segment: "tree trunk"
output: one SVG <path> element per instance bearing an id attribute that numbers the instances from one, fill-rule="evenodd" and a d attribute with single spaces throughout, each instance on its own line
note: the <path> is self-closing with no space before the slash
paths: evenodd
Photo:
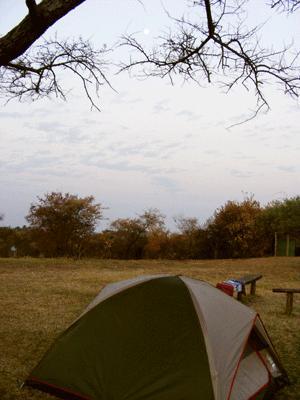
<path id="1" fill-rule="evenodd" d="M 278 243 L 277 232 L 275 232 L 274 237 L 274 255 L 276 258 L 277 254 L 277 249 Z"/>
<path id="2" fill-rule="evenodd" d="M 33 7 L 34 11 L 29 7 L 30 12 L 20 23 L 4 36 L 0 38 L 0 66 L 8 65 L 11 61 L 23 54 L 45 31 L 57 21 L 86 0 L 44 0 L 40 3 Z"/>

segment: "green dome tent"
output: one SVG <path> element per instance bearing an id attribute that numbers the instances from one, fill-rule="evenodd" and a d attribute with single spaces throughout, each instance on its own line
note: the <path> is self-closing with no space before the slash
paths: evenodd
<path id="1" fill-rule="evenodd" d="M 154 275 L 141 277 L 106 286 L 81 315 L 56 341 L 24 383 L 65 399 L 108 400 L 235 400 L 265 399 L 273 389 L 287 381 L 287 376 L 258 314 L 254 311 L 205 282 L 181 276 Z"/>

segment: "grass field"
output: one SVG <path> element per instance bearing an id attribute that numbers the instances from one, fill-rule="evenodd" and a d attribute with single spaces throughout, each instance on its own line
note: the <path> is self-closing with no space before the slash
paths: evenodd
<path id="1" fill-rule="evenodd" d="M 300 295 L 295 295 L 294 313 L 290 316 L 284 315 L 285 303 L 285 295 L 272 293 L 272 287 L 300 287 L 300 257 L 298 258 L 273 258 L 240 260 L 156 261 L 85 260 L 77 261 L 62 259 L 0 259 L 0 400 L 24 400 L 50 399 L 51 397 L 28 388 L 20 389 L 20 385 L 58 334 L 72 322 L 105 284 L 144 274 L 164 273 L 181 274 L 208 281 L 213 284 L 226 279 L 248 273 L 262 273 L 264 278 L 257 283 L 257 295 L 253 297 L 249 296 L 244 299 L 245 303 L 259 312 L 271 336 L 290 378 L 292 385 L 284 389 L 277 395 L 275 399 L 300 399 Z"/>

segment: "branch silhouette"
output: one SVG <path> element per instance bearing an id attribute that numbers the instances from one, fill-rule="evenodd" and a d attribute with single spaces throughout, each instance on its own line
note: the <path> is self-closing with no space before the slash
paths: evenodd
<path id="1" fill-rule="evenodd" d="M 162 78 L 167 77 L 173 82 L 175 76 L 180 76 L 185 80 L 193 80 L 200 84 L 204 82 L 215 82 L 228 91 L 239 84 L 248 91 L 254 91 L 257 101 L 257 107 L 253 115 L 263 109 L 269 109 L 269 103 L 265 93 L 266 83 L 273 83 L 282 88 L 284 92 L 295 98 L 299 97 L 300 81 L 300 74 L 299 53 L 290 45 L 280 49 L 267 48 L 261 45 L 258 34 L 262 26 L 257 26 L 252 29 L 245 28 L 244 8 L 246 1 L 230 0 L 198 0 L 193 2 L 192 7 L 196 8 L 195 13 L 200 11 L 205 18 L 194 21 L 185 17 L 177 18 L 170 17 L 176 25 L 173 29 L 158 38 L 158 45 L 147 51 L 144 46 L 138 41 L 135 35 L 127 35 L 123 37 L 121 45 L 134 50 L 129 61 L 121 64 L 120 71 L 128 70 L 139 76 L 158 76 Z M 293 11 L 299 2 L 282 1 L 281 3 Z M 271 7 L 278 7 L 280 2 L 272 2 Z"/>

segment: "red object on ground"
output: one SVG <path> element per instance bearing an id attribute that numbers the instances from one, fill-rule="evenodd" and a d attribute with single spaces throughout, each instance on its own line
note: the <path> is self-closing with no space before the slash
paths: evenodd
<path id="1" fill-rule="evenodd" d="M 234 290 L 234 286 L 228 283 L 223 282 L 221 283 L 217 283 L 216 287 L 221 290 L 225 293 L 229 295 L 229 296 L 233 296 Z"/>

